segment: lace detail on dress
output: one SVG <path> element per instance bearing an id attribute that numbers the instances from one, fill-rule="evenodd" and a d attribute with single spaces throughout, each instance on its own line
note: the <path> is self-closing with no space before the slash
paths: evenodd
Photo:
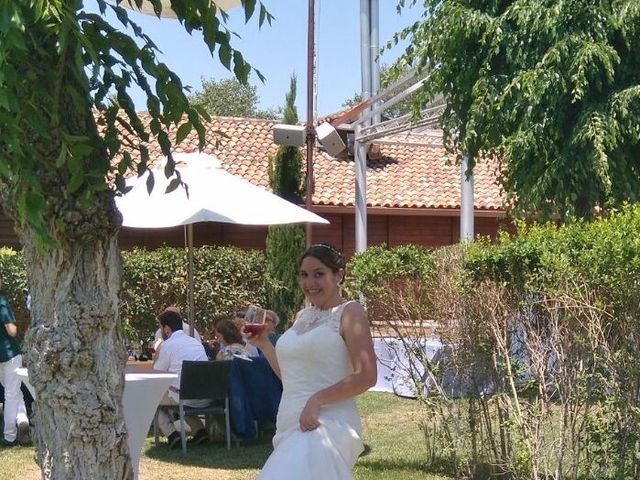
<path id="1" fill-rule="evenodd" d="M 301 311 L 292 328 L 298 336 L 302 335 L 316 328 L 326 324 L 335 332 L 339 332 L 343 308 L 349 302 L 344 302 L 336 306 L 326 310 L 316 308 L 312 306 L 308 307 Z"/>

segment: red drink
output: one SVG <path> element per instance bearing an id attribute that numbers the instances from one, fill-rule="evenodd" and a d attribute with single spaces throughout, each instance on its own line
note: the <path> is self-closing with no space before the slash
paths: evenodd
<path id="1" fill-rule="evenodd" d="M 264 324 L 245 324 L 244 327 L 245 332 L 250 333 L 253 335 L 257 335 L 261 333 L 264 330 L 265 326 Z"/>

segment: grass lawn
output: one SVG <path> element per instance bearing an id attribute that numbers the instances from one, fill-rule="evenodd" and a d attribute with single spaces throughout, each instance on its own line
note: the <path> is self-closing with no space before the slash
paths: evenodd
<path id="1" fill-rule="evenodd" d="M 446 480 L 451 478 L 428 473 L 424 468 L 424 445 L 418 425 L 418 403 L 412 400 L 403 399 L 390 394 L 369 392 L 358 398 L 364 426 L 364 440 L 367 446 L 366 454 L 361 457 L 356 466 L 355 480 Z M 218 480 L 254 480 L 271 451 L 271 439 L 264 439 L 253 445 L 235 447 L 229 452 L 220 444 L 189 447 L 186 457 L 182 455 L 180 450 L 168 450 L 164 444 L 155 449 L 151 435 L 146 442 L 140 464 L 140 480 L 191 480 L 195 478 L 214 478 Z M 40 480 L 40 474 L 35 462 L 33 448 L 15 447 L 8 449 L 0 449 L 0 480 Z"/>

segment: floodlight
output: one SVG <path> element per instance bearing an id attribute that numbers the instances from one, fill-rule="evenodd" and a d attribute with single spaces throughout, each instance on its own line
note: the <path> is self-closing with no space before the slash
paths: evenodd
<path id="1" fill-rule="evenodd" d="M 345 144 L 337 131 L 328 121 L 319 125 L 316 129 L 317 138 L 321 145 L 324 147 L 328 154 L 334 157 L 341 153 L 346 148 Z"/>
<path id="2" fill-rule="evenodd" d="M 277 124 L 272 127 L 274 143 L 280 145 L 302 147 L 305 145 L 306 139 L 306 127 L 297 125 L 283 124 Z"/>

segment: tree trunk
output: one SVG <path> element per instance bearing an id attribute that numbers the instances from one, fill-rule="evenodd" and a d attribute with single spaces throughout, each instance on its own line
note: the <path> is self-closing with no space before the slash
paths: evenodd
<path id="1" fill-rule="evenodd" d="M 76 216 L 78 231 L 73 232 L 68 223 L 58 249 L 44 249 L 38 245 L 35 235 L 28 229 L 21 232 L 32 297 L 32 322 L 26 337 L 26 360 L 32 385 L 36 392 L 35 428 L 36 459 L 41 468 L 43 479 L 69 480 L 128 480 L 133 478 L 123 414 L 122 396 L 124 385 L 123 369 L 126 360 L 123 342 L 118 329 L 118 298 L 121 274 L 121 260 L 116 238 L 117 228 L 116 212 L 111 192 L 107 192 L 93 199 L 88 209 L 86 205 L 69 213 Z"/>

